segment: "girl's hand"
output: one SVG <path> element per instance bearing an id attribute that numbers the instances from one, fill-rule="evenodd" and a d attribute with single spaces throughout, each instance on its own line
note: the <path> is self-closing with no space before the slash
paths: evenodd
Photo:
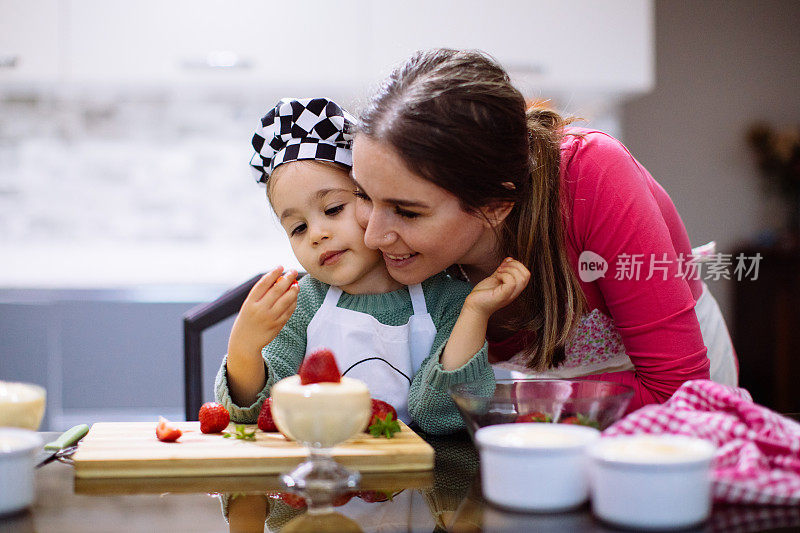
<path id="1" fill-rule="evenodd" d="M 506 258 L 490 277 L 486 278 L 476 285 L 466 299 L 464 307 L 485 315 L 487 317 L 496 311 L 506 306 L 516 299 L 529 282 L 530 272 L 522 263 L 512 258 Z"/>
<path id="2" fill-rule="evenodd" d="M 229 357 L 241 357 L 260 358 L 262 348 L 274 339 L 291 316 L 297 304 L 298 286 L 296 282 L 297 272 L 292 270 L 282 275 L 283 268 L 279 266 L 263 276 L 253 287 L 245 300 L 232 328 L 228 349 Z"/>

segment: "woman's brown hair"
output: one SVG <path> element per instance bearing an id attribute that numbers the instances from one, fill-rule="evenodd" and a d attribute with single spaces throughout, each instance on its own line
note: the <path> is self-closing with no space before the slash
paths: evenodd
<path id="1" fill-rule="evenodd" d="M 499 228 L 499 257 L 515 257 L 531 271 L 531 280 L 519 298 L 527 312 L 507 327 L 534 333 L 525 351 L 528 366 L 536 371 L 549 368 L 563 361 L 564 347 L 586 306 L 583 293 L 567 258 L 564 237 L 564 215 L 560 198 L 560 143 L 567 121 L 554 111 L 538 108 L 527 110 L 524 98 L 498 63 L 481 52 L 436 49 L 418 52 L 391 73 L 371 99 L 360 118 L 359 133 L 392 146 L 403 159 L 410 170 L 456 196 L 466 212 L 479 213 L 479 209 L 497 202 L 513 202 L 514 207 Z"/>

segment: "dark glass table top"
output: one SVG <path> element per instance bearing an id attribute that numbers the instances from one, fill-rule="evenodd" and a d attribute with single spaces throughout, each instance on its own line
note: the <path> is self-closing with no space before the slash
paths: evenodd
<path id="1" fill-rule="evenodd" d="M 486 503 L 481 494 L 478 454 L 466 432 L 446 437 L 424 437 L 436 450 L 435 468 L 432 472 L 364 475 L 359 492 L 336 495 L 333 512 L 314 514 L 294 496 L 282 493 L 278 476 L 252 476 L 106 480 L 76 479 L 72 466 L 56 461 L 36 471 L 37 501 L 32 508 L 16 515 L 0 517 L 0 532 L 59 532 L 106 531 L 111 532 L 162 531 L 178 532 L 347 531 L 415 532 L 451 531 L 462 532 L 485 531 L 606 532 L 619 530 L 595 519 L 588 504 L 574 511 L 550 514 L 535 514 L 511 512 Z M 800 531 L 800 509 L 787 507 L 716 505 L 708 523 L 687 531 L 715 532 Z M 46 439 L 57 434 L 42 434 Z"/>

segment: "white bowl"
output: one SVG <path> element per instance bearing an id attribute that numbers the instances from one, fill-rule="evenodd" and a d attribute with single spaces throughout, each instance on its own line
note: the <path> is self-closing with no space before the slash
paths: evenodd
<path id="1" fill-rule="evenodd" d="M 25 383 L 0 381 L 0 427 L 18 427 L 36 431 L 39 427 L 45 410 L 46 390 L 35 384 Z"/>
<path id="2" fill-rule="evenodd" d="M 605 521 L 623 526 L 644 529 L 667 529 L 688 527 L 702 522 L 708 518 L 712 505 L 710 465 L 716 449 L 714 445 L 701 439 L 671 435 L 637 435 L 604 438 L 590 447 L 592 508 L 595 515 Z"/>
<path id="3" fill-rule="evenodd" d="M 0 515 L 21 510 L 29 506 L 33 503 L 35 495 L 34 474 L 35 461 L 39 450 L 43 444 L 39 435 L 31 430 L 13 428 L 0 428 Z"/>
<path id="4" fill-rule="evenodd" d="M 498 506 L 523 511 L 552 512 L 578 507 L 586 501 L 589 491 L 588 466 L 585 452 L 588 445 L 599 439 L 600 433 L 597 429 L 582 426 L 540 423 L 513 423 L 488 426 L 478 429 L 474 435 L 480 454 L 480 462 L 483 493 L 488 500 Z"/>

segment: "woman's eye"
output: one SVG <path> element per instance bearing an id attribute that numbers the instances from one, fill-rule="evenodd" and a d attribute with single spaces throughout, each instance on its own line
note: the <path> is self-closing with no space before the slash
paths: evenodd
<path id="1" fill-rule="evenodd" d="M 306 224 L 300 224 L 292 229 L 289 236 L 293 236 L 301 234 L 306 230 Z"/>
<path id="2" fill-rule="evenodd" d="M 370 201 L 370 199 L 368 195 L 367 195 L 362 191 L 358 189 L 356 189 L 354 193 L 355 197 L 361 200 L 368 201 Z"/>
<path id="3" fill-rule="evenodd" d="M 324 211 L 326 216 L 333 216 L 341 212 L 344 208 L 345 204 L 342 204 L 329 208 Z"/>
<path id="4" fill-rule="evenodd" d="M 408 211 L 399 207 L 395 207 L 395 213 L 400 216 L 404 218 L 408 218 L 410 219 L 417 218 L 421 214 L 409 211 Z"/>

